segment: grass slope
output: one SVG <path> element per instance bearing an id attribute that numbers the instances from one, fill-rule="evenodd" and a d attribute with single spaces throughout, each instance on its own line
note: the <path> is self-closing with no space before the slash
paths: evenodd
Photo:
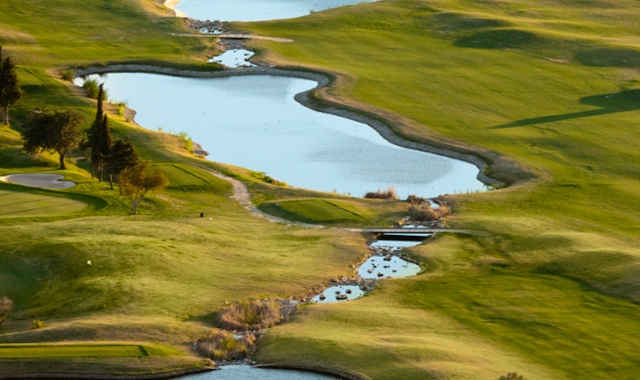
<path id="1" fill-rule="evenodd" d="M 498 152 L 535 172 L 538 180 L 498 191 L 452 197 L 455 215 L 448 220 L 451 226 L 480 231 L 471 238 L 450 236 L 411 251 L 429 270 L 414 278 L 385 283 L 371 295 L 355 302 L 307 307 L 287 325 L 276 328 L 264 338 L 257 356 L 260 361 L 314 363 L 356 370 L 374 378 L 495 378 L 514 370 L 536 379 L 635 377 L 639 370 L 637 347 L 640 256 L 640 195 L 638 142 L 640 43 L 634 31 L 640 10 L 631 0 L 603 0 L 598 2 L 511 0 L 505 1 L 389 0 L 318 13 L 301 19 L 235 25 L 261 34 L 295 39 L 295 43 L 253 42 L 272 61 L 323 68 L 341 74 L 336 84 L 321 95 L 380 113 L 393 121 L 397 132 L 413 140 L 452 139 Z M 143 203 L 140 217 L 126 216 L 129 204 L 114 191 L 90 178 L 85 162 L 77 160 L 63 174 L 79 185 L 59 194 L 67 198 L 100 199 L 101 205 L 76 214 L 33 218 L 3 218 L 0 233 L 11 238 L 0 242 L 0 292 L 16 300 L 16 312 L 0 329 L 0 343 L 80 341 L 158 342 L 182 349 L 186 357 L 5 361 L 0 364 L 7 373 L 48 372 L 148 373 L 206 365 L 191 352 L 192 341 L 209 329 L 210 313 L 227 301 L 300 294 L 328 278 L 351 274 L 349 266 L 365 253 L 363 236 L 342 231 L 300 229 L 256 219 L 228 197 L 231 186 L 206 174 L 209 167 L 248 181 L 257 201 L 272 211 L 277 200 L 290 218 L 348 225 L 391 220 L 403 211 L 398 204 L 359 201 L 260 184 L 243 171 L 190 158 L 177 138 L 137 127 L 113 116 L 113 136 L 133 139 L 143 156 L 166 170 L 172 181 L 171 187 Z M 13 129 L 0 129 L 0 173 L 55 171 L 55 157 L 22 154 L 16 132 L 34 107 L 73 108 L 93 118 L 94 103 L 74 96 L 69 88 L 46 73 L 48 68 L 115 61 L 162 61 L 166 65 L 196 65 L 213 49 L 211 40 L 173 36 L 184 31 L 180 21 L 160 16 L 164 10 L 151 1 L 65 1 L 56 8 L 35 0 L 0 2 L 0 42 L 17 62 L 27 98 L 12 110 Z M 31 318 L 44 318 L 49 327 L 29 331 Z M 521 180 L 509 172 L 500 174 L 508 180 Z"/>
<path id="2" fill-rule="evenodd" d="M 72 213 L 80 211 L 86 208 L 86 204 L 70 199 L 59 197 L 38 195 L 26 193 L 0 190 L 0 217 L 56 215 L 62 213 Z"/>
<path id="3" fill-rule="evenodd" d="M 443 271 L 442 284 L 423 274 L 406 286 L 393 286 L 399 299 L 405 300 L 402 316 L 423 311 L 445 317 L 469 337 L 478 334 L 527 362 L 508 369 L 499 365 L 489 370 L 462 357 L 451 360 L 457 365 L 445 366 L 434 361 L 438 355 L 428 351 L 432 344 L 416 344 L 402 356 L 390 355 L 371 360 L 363 355 L 352 355 L 348 364 L 342 359 L 353 346 L 373 350 L 382 342 L 401 340 L 404 333 L 379 328 L 385 318 L 382 313 L 347 323 L 342 312 L 310 309 L 301 323 L 285 327 L 271 337 L 260 352 L 262 359 L 285 361 L 285 347 L 297 339 L 305 340 L 304 359 L 316 356 L 344 367 L 356 368 L 376 378 L 394 378 L 383 367 L 395 368 L 400 359 L 409 369 L 424 364 L 422 378 L 489 378 L 515 370 L 536 379 L 544 376 L 525 367 L 540 364 L 552 371 L 551 378 L 589 378 L 633 377 L 640 369 L 634 348 L 638 341 L 617 335 L 618 330 L 638 331 L 636 319 L 640 288 L 637 280 L 640 267 L 640 183 L 637 124 L 640 117 L 640 42 L 632 28 L 640 13 L 636 3 L 631 1 L 567 2 L 518 0 L 493 2 L 390 0 L 319 13 L 301 19 L 234 25 L 260 34 L 293 39 L 293 43 L 254 42 L 272 61 L 321 68 L 341 74 L 341 78 L 323 95 L 379 113 L 396 122 L 395 131 L 413 140 L 429 142 L 429 138 L 453 139 L 495 151 L 534 171 L 538 180 L 504 190 L 453 197 L 455 215 L 448 220 L 451 226 L 482 231 L 473 243 L 459 237 L 442 240 L 423 257 L 433 272 Z M 322 334 L 343 339 L 337 354 L 332 353 Z M 473 346 L 461 339 L 455 347 L 462 352 Z M 345 339 L 356 326 L 361 335 Z M 506 267 L 508 276 L 494 274 Z M 322 327 L 309 327 L 318 318 Z"/>

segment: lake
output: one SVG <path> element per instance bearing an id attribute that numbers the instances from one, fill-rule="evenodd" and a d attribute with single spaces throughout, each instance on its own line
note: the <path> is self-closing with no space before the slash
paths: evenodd
<path id="1" fill-rule="evenodd" d="M 204 20 L 239 21 L 259 21 L 292 18 L 308 15 L 312 12 L 319 11 L 342 6 L 368 2 L 372 0 L 257 0 L 236 0 L 232 1 L 214 0 L 181 0 L 176 7 L 177 10 L 183 12 L 187 17 L 195 19 Z"/>
<path id="2" fill-rule="evenodd" d="M 317 83 L 310 80 L 266 75 L 236 76 L 220 78 L 190 78 L 141 73 L 115 73 L 90 77 L 104 83 L 110 99 L 117 101 L 127 101 L 129 106 L 137 111 L 136 121 L 146 128 L 177 132 L 184 131 L 210 153 L 207 159 L 258 171 L 297 187 L 362 197 L 367 192 L 394 185 L 402 200 L 412 193 L 426 198 L 442 194 L 484 190 L 485 186 L 476 179 L 479 170 L 473 165 L 459 160 L 399 147 L 388 142 L 367 125 L 333 115 L 316 112 L 294 101 L 294 94 L 316 87 Z"/>

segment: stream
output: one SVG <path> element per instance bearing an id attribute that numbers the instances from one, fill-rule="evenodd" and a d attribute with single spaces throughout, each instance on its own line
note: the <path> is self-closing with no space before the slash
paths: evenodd
<path id="1" fill-rule="evenodd" d="M 136 110 L 136 122 L 145 127 L 174 133 L 185 132 L 209 153 L 208 159 L 258 171 L 297 187 L 361 197 L 367 192 L 394 187 L 400 199 L 414 193 L 422 197 L 435 197 L 441 194 L 484 191 L 487 187 L 477 179 L 478 168 L 467 162 L 397 146 L 390 143 L 369 126 L 349 119 L 314 111 L 294 101 L 295 95 L 316 87 L 318 83 L 312 80 L 270 75 L 233 76 L 218 78 L 190 78 L 142 73 L 115 73 L 89 77 L 104 83 L 111 101 L 126 101 L 129 107 Z M 403 255 L 403 248 L 414 246 L 431 237 L 429 233 L 408 237 L 400 233 L 381 237 L 369 245 L 370 255 L 356 270 L 357 277 L 329 287 L 309 299 L 313 303 L 344 302 L 365 296 L 379 280 L 417 275 L 423 269 Z M 217 0 L 181 0 L 175 8 L 190 17 L 202 20 L 253 21 L 299 17 L 319 10 L 364 2 L 360 0 L 239 0 L 232 2 Z M 243 365 L 227 365 L 216 371 L 180 377 L 185 380 L 261 379 L 307 380 L 337 379 L 333 377 L 305 371 L 264 369 Z M 243 61 L 252 54 L 244 51 L 231 51 L 226 56 L 211 58 L 230 67 L 251 66 Z M 84 79 L 77 78 L 75 84 L 81 85 Z"/>

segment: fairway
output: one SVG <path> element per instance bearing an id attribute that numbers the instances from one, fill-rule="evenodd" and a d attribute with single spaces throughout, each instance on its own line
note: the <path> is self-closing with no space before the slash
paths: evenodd
<path id="1" fill-rule="evenodd" d="M 12 191 L 0 190 L 0 218 L 13 217 L 38 216 L 44 216 L 64 214 L 77 212 L 87 208 L 87 203 L 58 196 L 53 196 L 16 192 Z"/>
<path id="2" fill-rule="evenodd" d="M 483 173 L 502 182 L 491 192 L 442 194 L 452 213 L 440 225 L 472 234 L 443 233 L 403 252 L 425 268 L 418 276 L 383 281 L 362 299 L 336 304 L 300 305 L 288 322 L 268 330 L 249 359 L 261 363 L 327 367 L 360 373 L 372 379 L 496 379 L 515 371 L 527 380 L 636 379 L 640 371 L 640 112 L 640 6 L 632 0 L 564 1 L 531 0 L 473 1 L 435 0 L 380 0 L 284 20 L 255 23 L 225 23 L 225 29 L 287 40 L 257 39 L 244 41 L 258 60 L 291 71 L 325 71 L 330 84 L 310 92 L 304 100 L 314 109 L 351 112 L 381 122 L 383 134 L 488 164 Z M 219 70 L 206 61 L 220 52 L 217 36 L 194 38 L 182 19 L 172 18 L 159 0 L 62 0 L 54 6 L 38 0 L 0 0 L 0 41 L 3 56 L 14 60 L 25 98 L 11 108 L 11 126 L 0 128 L 0 173 L 58 173 L 78 185 L 71 191 L 46 190 L 0 182 L 0 273 L 0 296 L 6 294 L 16 305 L 0 328 L 0 379 L 52 373 L 101 376 L 146 375 L 211 368 L 211 361 L 195 352 L 193 343 L 216 327 L 215 313 L 231 304 L 273 298 L 300 300 L 323 286 L 355 275 L 354 268 L 367 257 L 369 235 L 356 228 L 389 226 L 406 218 L 410 204 L 401 200 L 363 199 L 274 184 L 249 165 L 241 168 L 214 162 L 190 153 L 187 137 L 117 115 L 115 104 L 106 106 L 113 139 L 130 139 L 140 156 L 169 177 L 169 187 L 146 195 L 136 216 L 130 214 L 131 200 L 92 175 L 87 153 L 75 152 L 67 170 L 58 170 L 57 154 L 28 155 L 22 148 L 21 132 L 35 109 L 76 110 L 86 116 L 89 131 L 97 103 L 61 79 L 59 70 L 143 64 L 194 71 Z M 167 108 L 180 117 L 167 130 L 180 130 L 192 123 L 191 114 L 178 106 L 178 94 L 169 88 L 160 95 L 177 101 Z M 237 202 L 231 184 L 210 174 L 214 170 L 245 184 L 253 204 Z M 248 212 L 249 205 L 291 222 L 314 223 L 328 227 L 313 229 L 293 223 L 275 223 Z M 258 148 L 278 154 L 289 146 L 266 141 Z M 218 111 L 240 115 L 255 111 L 246 98 L 242 108 Z M 244 149 L 240 139 L 229 146 L 249 156 L 258 150 Z M 217 115 L 207 120 L 212 127 L 227 127 Z M 32 319 L 42 320 L 47 328 L 29 329 Z M 306 132 L 321 140 L 323 135 L 311 127 Z"/>
<path id="3" fill-rule="evenodd" d="M 286 213 L 291 213 L 290 218 L 294 219 L 299 218 L 303 220 L 314 221 L 324 223 L 324 222 L 347 221 L 359 221 L 363 219 L 361 213 L 365 212 L 345 202 L 332 201 L 321 199 L 316 200 L 310 199 L 308 200 L 300 200 L 286 201 L 279 203 L 277 207 L 281 207 Z"/>
<path id="4" fill-rule="evenodd" d="M 151 356 L 143 346 L 139 345 L 92 345 L 83 344 L 79 345 L 0 345 L 0 359 L 23 359 L 46 358 L 79 358 L 102 357 L 142 357 Z"/>

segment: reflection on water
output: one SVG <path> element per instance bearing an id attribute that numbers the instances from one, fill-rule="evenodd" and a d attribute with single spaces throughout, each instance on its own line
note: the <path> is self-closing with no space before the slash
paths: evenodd
<path id="1" fill-rule="evenodd" d="M 176 8 L 188 17 L 201 20 L 244 21 L 259 21 L 290 18 L 307 15 L 314 11 L 319 11 L 342 6 L 366 2 L 370 2 L 373 0 L 236 0 L 232 1 L 224 0 L 181 0 Z"/>
<path id="2" fill-rule="evenodd" d="M 234 49 L 226 51 L 222 54 L 214 57 L 209 60 L 209 62 L 214 62 L 219 63 L 227 67 L 233 68 L 246 67 L 250 67 L 254 65 L 248 61 L 255 53 L 245 49 Z"/>
<path id="3" fill-rule="evenodd" d="M 253 380 L 257 379 L 266 380 L 336 380 L 336 377 L 303 371 L 292 370 L 266 369 L 254 368 L 247 365 L 230 365 L 224 366 L 219 370 L 181 377 L 182 380 Z"/>
<path id="4" fill-rule="evenodd" d="M 103 77 L 91 76 L 96 80 L 105 82 L 110 99 L 128 102 L 129 106 L 137 111 L 136 121 L 147 128 L 178 132 L 185 131 L 209 153 L 208 159 L 263 172 L 272 177 L 298 187 L 362 197 L 366 192 L 395 185 L 401 199 L 413 193 L 425 197 L 448 193 L 482 190 L 485 186 L 475 178 L 479 170 L 474 166 L 464 162 L 392 145 L 367 125 L 332 115 L 316 112 L 297 103 L 293 98 L 295 94 L 317 86 L 315 81 L 275 76 L 241 76 L 209 79 L 176 77 L 137 73 L 115 73 Z"/>

